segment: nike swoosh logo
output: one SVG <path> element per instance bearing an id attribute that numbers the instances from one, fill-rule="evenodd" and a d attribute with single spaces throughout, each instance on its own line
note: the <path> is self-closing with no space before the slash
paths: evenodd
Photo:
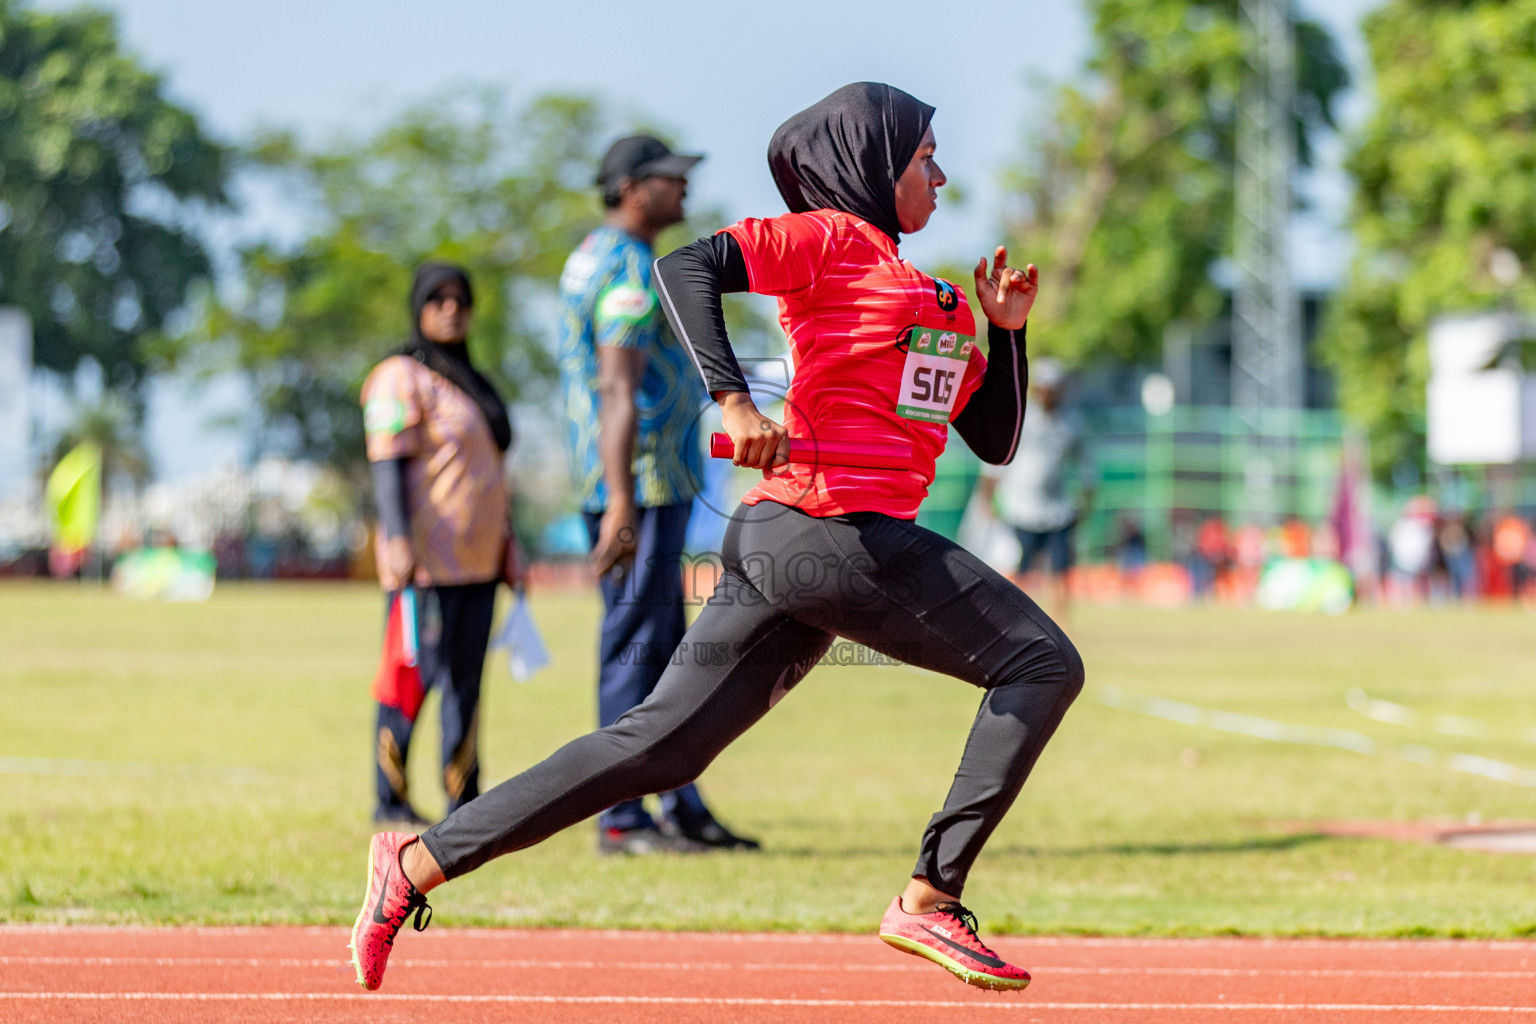
<path id="1" fill-rule="evenodd" d="M 385 899 L 389 891 L 389 884 L 394 865 L 390 865 L 386 872 L 386 876 L 377 902 L 372 913 L 372 919 L 375 924 L 386 925 L 390 922 L 384 917 L 382 912 Z"/>
<path id="2" fill-rule="evenodd" d="M 955 942 L 938 934 L 926 926 L 921 926 L 924 931 L 946 945 L 985 965 L 995 968 L 1003 968 L 1007 966 L 1006 962 L 1002 960 L 971 949 L 961 944 Z"/>
<path id="3" fill-rule="evenodd" d="M 789 679 L 794 670 L 794 666 L 787 666 L 780 674 L 770 694 L 768 705 L 771 709 L 786 696 L 791 686 Z"/>

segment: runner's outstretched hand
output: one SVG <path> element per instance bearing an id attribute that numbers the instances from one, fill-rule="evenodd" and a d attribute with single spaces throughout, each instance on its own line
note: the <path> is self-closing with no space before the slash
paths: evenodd
<path id="1" fill-rule="evenodd" d="M 1038 269 L 1031 263 L 1022 271 L 1007 266 L 1007 251 L 1005 245 L 996 248 L 992 270 L 988 275 L 986 257 L 980 259 L 974 271 L 975 292 L 983 311 L 991 323 L 998 327 L 1009 330 L 1018 330 L 1023 327 L 1038 294 Z"/>
<path id="2" fill-rule="evenodd" d="M 787 431 L 782 425 L 768 418 L 757 409 L 748 392 L 730 392 L 720 397 L 723 430 L 732 440 L 734 447 L 733 464 L 762 470 L 764 478 L 770 477 L 773 467 L 788 463 L 789 443 Z"/>

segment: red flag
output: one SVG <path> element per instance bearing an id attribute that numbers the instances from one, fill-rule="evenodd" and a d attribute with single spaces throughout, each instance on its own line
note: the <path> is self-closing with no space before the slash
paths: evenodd
<path id="1" fill-rule="evenodd" d="M 415 596 L 413 588 L 406 588 L 392 600 L 387 621 L 381 662 L 372 689 L 372 695 L 379 703 L 400 709 L 408 720 L 414 722 L 424 699 L 424 689 L 418 664 L 416 636 Z"/>

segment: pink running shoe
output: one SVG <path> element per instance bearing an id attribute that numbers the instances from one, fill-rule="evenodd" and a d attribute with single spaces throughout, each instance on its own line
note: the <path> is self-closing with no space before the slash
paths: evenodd
<path id="1" fill-rule="evenodd" d="M 1032 979 L 1028 972 L 1001 959 L 978 938 L 976 917 L 957 901 L 941 904 L 933 913 L 911 914 L 904 911 L 898 896 L 886 911 L 879 928 L 879 937 L 888 944 L 900 950 L 922 957 L 944 968 L 969 985 L 994 990 L 1024 989 Z"/>
<path id="2" fill-rule="evenodd" d="M 380 987 L 395 936 L 414 910 L 416 915 L 413 927 L 418 932 L 424 930 L 431 921 L 431 909 L 424 895 L 407 880 L 401 867 L 400 853 L 406 845 L 419 839 L 414 833 L 384 832 L 373 836 L 370 844 L 368 881 L 363 904 L 353 928 L 349 948 L 359 984 L 370 991 Z"/>

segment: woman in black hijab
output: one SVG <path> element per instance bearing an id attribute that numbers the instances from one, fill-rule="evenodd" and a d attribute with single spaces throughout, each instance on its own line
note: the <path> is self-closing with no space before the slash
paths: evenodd
<path id="1" fill-rule="evenodd" d="M 417 269 L 410 292 L 411 330 L 407 344 L 373 369 L 363 388 L 366 436 L 379 514 L 377 561 L 392 626 L 387 622 L 385 659 L 374 691 L 378 704 L 375 744 L 376 820 L 426 824 L 410 802 L 405 766 L 423 691 L 437 688 L 442 697 L 443 779 L 450 811 L 478 795 L 478 706 L 497 581 L 516 582 L 502 459 L 512 439 L 507 410 L 493 384 L 474 368 L 466 343 L 473 307 L 473 291 L 466 271 L 451 263 L 425 263 Z M 401 672 L 399 648 L 407 615 L 434 628 L 416 629 L 419 673 Z"/>
<path id="2" fill-rule="evenodd" d="M 936 109 L 887 84 L 857 83 L 844 87 L 782 124 L 770 141 L 768 159 L 773 180 L 792 214 L 821 209 L 839 210 L 860 217 L 897 241 L 903 228 L 896 202 L 896 186 L 920 145 L 930 134 L 930 121 Z M 915 231 L 922 226 L 908 226 L 904 230 Z"/>
<path id="3" fill-rule="evenodd" d="M 473 291 L 466 271 L 455 263 L 425 262 L 416 269 L 411 290 L 410 303 L 412 329 L 408 342 L 400 354 L 410 356 L 451 382 L 468 396 L 480 410 L 499 450 L 505 452 L 511 447 L 512 436 L 507 408 L 493 383 L 476 370 L 470 358 L 467 345 L 468 315 L 473 310 Z M 431 326 L 434 336 L 430 341 L 423 333 L 422 321 L 428 305 L 434 298 L 445 294 L 444 289 L 462 294 L 463 325 L 458 325 L 451 320 Z"/>
<path id="4" fill-rule="evenodd" d="M 1037 290 L 1037 273 L 1009 268 L 1002 248 L 974 269 L 975 296 L 988 321 L 989 359 L 974 345 L 975 320 L 963 292 L 899 259 L 898 238 L 926 225 L 945 179 L 934 158 L 933 109 L 889 85 L 857 82 L 790 119 L 773 135 L 769 166 L 791 213 L 766 220 L 748 219 L 657 261 L 655 279 L 664 308 L 721 408 L 738 464 L 763 470 L 764 481 L 744 498 L 726 535 L 720 584 L 685 637 L 686 651 L 732 651 L 726 664 L 687 656 L 673 661 L 650 698 L 614 725 L 569 743 L 543 763 L 495 788 L 418 837 L 398 833 L 375 836 L 368 896 L 353 932 L 354 963 L 365 987 L 379 985 L 392 939 L 412 910 L 420 923 L 426 891 L 495 857 L 529 846 L 621 799 L 685 783 L 787 694 L 842 636 L 890 657 L 970 682 L 984 692 L 945 806 L 928 822 L 915 870 L 879 925 L 883 941 L 937 963 L 972 986 L 1023 989 L 1030 975 L 994 954 L 976 935 L 976 918 L 958 901 L 969 871 L 1083 683 L 1083 664 L 1069 640 L 1027 596 L 968 552 L 912 522 L 952 425 L 983 460 L 1009 462 L 1023 421 L 1024 325 Z M 749 289 L 777 296 L 797 367 L 782 426 L 757 410 L 728 342 L 720 293 Z M 787 462 L 788 437 L 903 444 L 913 452 L 909 469 L 885 470 Z"/>

